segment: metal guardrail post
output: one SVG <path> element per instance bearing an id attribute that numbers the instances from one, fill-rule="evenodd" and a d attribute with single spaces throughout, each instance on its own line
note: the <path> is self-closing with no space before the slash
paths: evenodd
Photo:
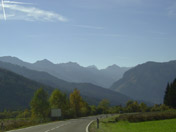
<path id="1" fill-rule="evenodd" d="M 5 123 L 1 122 L 1 128 L 2 132 L 3 132 L 4 128 L 4 124 Z"/>
<path id="2" fill-rule="evenodd" d="M 97 117 L 97 129 L 99 129 L 99 119 Z"/>

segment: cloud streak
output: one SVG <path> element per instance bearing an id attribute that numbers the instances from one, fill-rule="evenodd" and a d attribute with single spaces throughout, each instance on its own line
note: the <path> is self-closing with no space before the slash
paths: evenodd
<path id="1" fill-rule="evenodd" d="M 4 8 L 5 8 L 7 12 L 6 11 L 7 15 L 7 20 L 17 20 L 34 21 L 54 21 L 67 22 L 68 20 L 68 19 L 61 15 L 57 13 L 50 11 L 43 10 L 32 6 L 28 6 L 28 5 L 32 5 L 30 3 L 26 3 L 13 1 L 5 1 L 6 4 L 4 4 Z M 13 14 L 14 15 L 9 15 L 9 14 Z M 25 4 L 26 6 L 24 6 Z"/>
<path id="2" fill-rule="evenodd" d="M 28 5 L 32 5 L 32 3 L 27 3 L 14 1 L 4 1 L 4 4 L 15 4 Z"/>
<path id="3" fill-rule="evenodd" d="M 1 2 L 3 13 L 4 18 L 6 21 L 6 14 L 4 6 L 4 2 L 5 1 L 1 0 Z"/>

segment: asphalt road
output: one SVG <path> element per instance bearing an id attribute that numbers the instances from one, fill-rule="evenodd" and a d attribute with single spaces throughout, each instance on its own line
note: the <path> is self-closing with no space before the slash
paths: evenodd
<path id="1" fill-rule="evenodd" d="M 86 132 L 86 129 L 88 125 L 89 125 L 91 121 L 95 120 L 97 117 L 98 116 L 94 117 L 96 116 L 92 117 L 86 117 L 77 119 L 73 119 L 65 121 L 60 121 L 47 124 L 39 125 L 26 128 L 22 129 L 7 131 L 10 132 Z"/>

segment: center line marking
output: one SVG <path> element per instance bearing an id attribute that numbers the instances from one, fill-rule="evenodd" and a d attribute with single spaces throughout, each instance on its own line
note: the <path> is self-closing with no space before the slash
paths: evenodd
<path id="1" fill-rule="evenodd" d="M 54 130 L 60 127 L 70 124 L 72 122 L 68 122 L 68 123 L 63 124 L 56 127 L 48 130 L 44 132 L 49 132 Z"/>

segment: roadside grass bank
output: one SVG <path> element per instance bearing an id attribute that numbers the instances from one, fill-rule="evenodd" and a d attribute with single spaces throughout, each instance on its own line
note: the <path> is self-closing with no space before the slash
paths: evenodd
<path id="1" fill-rule="evenodd" d="M 90 132 L 175 132 L 176 130 L 176 119 L 169 119 L 167 120 L 151 121 L 146 122 L 134 123 L 130 123 L 126 121 L 122 121 L 117 123 L 109 123 L 101 122 L 100 124 L 100 128 L 98 129 L 96 129 L 96 123 L 94 122 L 90 127 Z"/>
<path id="2" fill-rule="evenodd" d="M 90 132 L 123 132 L 176 132 L 176 111 L 174 110 L 175 111 L 156 112 L 138 113 L 120 114 L 122 115 L 112 117 L 110 118 L 102 119 L 100 120 L 99 129 L 97 129 L 97 122 L 95 121 L 90 125 L 90 129 L 89 127 Z"/>
<path id="3" fill-rule="evenodd" d="M 107 125 L 108 123 L 114 123 L 117 117 L 119 117 L 119 115 L 115 115 L 115 116 L 107 117 L 107 118 L 102 118 L 100 119 L 100 124 L 99 124 L 100 128 L 102 128 L 103 127 L 104 128 L 104 125 Z M 90 124 L 90 126 L 89 126 L 89 132 L 99 132 L 97 128 L 97 122 L 95 121 L 92 124 Z M 101 130 L 101 129 L 99 129 L 99 130 Z M 104 129 L 102 129 L 103 131 Z M 101 131 L 100 131 L 101 132 Z M 103 132 L 104 132 L 104 131 Z"/>

